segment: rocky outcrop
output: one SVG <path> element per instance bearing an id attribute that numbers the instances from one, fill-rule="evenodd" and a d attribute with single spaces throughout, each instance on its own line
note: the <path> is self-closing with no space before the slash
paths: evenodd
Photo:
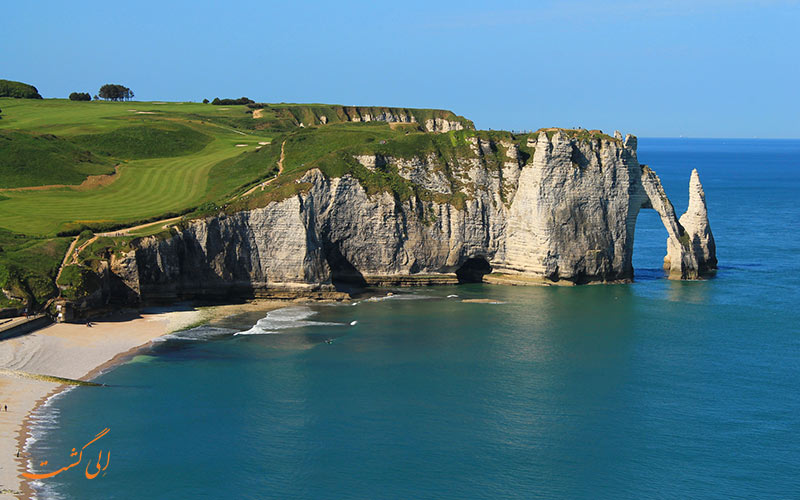
<path id="1" fill-rule="evenodd" d="M 427 132 L 442 133 L 456 130 L 473 129 L 473 125 L 470 121 L 456 116 L 450 112 L 442 110 L 420 110 L 397 108 L 351 107 L 342 107 L 340 110 L 343 120 L 353 122 L 364 122 L 413 123 L 420 124 L 421 128 Z M 328 116 L 321 115 L 316 119 L 322 124 L 328 124 Z M 429 113 L 437 113 L 441 116 L 426 117 Z"/>
<path id="2" fill-rule="evenodd" d="M 633 279 L 632 255 L 636 220 L 640 209 L 656 209 L 668 233 L 666 267 L 673 279 L 696 279 L 716 269 L 714 241 L 708 223 L 704 193 L 696 172 L 691 173 L 689 209 L 679 220 L 654 171 L 638 163 L 635 136 L 577 138 L 561 131 L 542 132 L 525 143 L 534 153 L 527 158 L 513 141 L 470 140 L 472 154 L 443 163 L 436 155 L 426 154 L 409 159 L 367 154 L 355 158 L 368 169 L 396 169 L 400 176 L 442 197 L 400 199 L 387 191 L 369 195 L 356 178 L 348 174 L 330 179 L 314 168 L 297 181 L 311 186 L 307 191 L 261 208 L 189 222 L 169 238 L 148 237 L 137 242 L 134 254 L 115 263 L 125 288 L 147 299 L 234 294 L 327 293 L 343 283 L 381 283 L 446 282 L 473 275 L 483 266 L 522 282 L 562 283 L 625 282 Z M 457 191 L 465 195 L 460 205 L 446 198 Z"/>
<path id="3" fill-rule="evenodd" d="M 716 248 L 714 238 L 709 225 L 705 195 L 697 170 L 695 168 L 690 176 L 689 195 L 689 204 L 686 212 L 680 217 L 679 222 L 685 231 L 685 238 L 689 243 L 686 253 L 692 255 L 693 259 L 687 269 L 682 269 L 679 275 L 683 278 L 696 278 L 712 272 L 717 269 Z M 665 269 L 669 268 L 672 275 L 673 269 L 669 255 L 665 259 Z"/>
<path id="4" fill-rule="evenodd" d="M 424 127 L 427 132 L 447 132 L 457 130 L 463 130 L 464 126 L 461 122 L 439 118 L 432 118 L 424 121 Z"/>

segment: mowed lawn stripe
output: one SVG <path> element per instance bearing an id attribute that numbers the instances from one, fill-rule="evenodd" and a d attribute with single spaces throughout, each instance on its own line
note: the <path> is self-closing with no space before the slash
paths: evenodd
<path id="1" fill-rule="evenodd" d="M 118 179 L 108 186 L 89 191 L 78 191 L 67 189 L 2 193 L 10 199 L 0 201 L 0 226 L 16 231 L 32 234 L 53 234 L 62 228 L 65 223 L 76 221 L 134 221 L 188 208 L 202 202 L 207 190 L 208 172 L 219 161 L 242 154 L 242 149 L 233 146 L 237 138 L 218 137 L 198 153 L 176 158 L 139 160 L 130 162 L 122 167 Z"/>

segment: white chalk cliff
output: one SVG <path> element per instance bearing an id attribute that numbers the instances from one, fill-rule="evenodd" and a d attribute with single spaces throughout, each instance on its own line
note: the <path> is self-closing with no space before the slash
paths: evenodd
<path id="1" fill-rule="evenodd" d="M 437 282 L 436 277 L 474 277 L 464 269 L 477 266 L 479 276 L 491 268 L 495 275 L 545 283 L 579 284 L 597 282 L 625 282 L 633 280 L 632 254 L 637 215 L 641 209 L 656 209 L 668 233 L 665 267 L 671 279 L 698 279 L 716 269 L 715 244 L 708 222 L 705 196 L 696 171 L 691 174 L 689 209 L 679 220 L 654 171 L 638 162 L 635 136 L 577 138 L 561 131 L 541 132 L 526 142 L 533 155 L 523 155 L 518 144 L 471 138 L 471 153 L 447 164 L 450 176 L 440 174 L 440 159 L 428 153 L 412 158 L 361 155 L 354 158 L 368 169 L 393 168 L 403 177 L 443 197 L 457 190 L 466 194 L 464 204 L 414 197 L 402 200 L 386 191 L 370 195 L 351 174 L 330 178 L 314 168 L 298 181 L 310 185 L 304 192 L 259 208 L 192 221 L 170 237 L 145 237 L 116 271 L 124 283 L 143 298 L 169 298 L 216 294 L 326 291 L 343 282 L 378 283 Z M 502 155 L 500 164 L 487 161 L 491 153 Z"/>

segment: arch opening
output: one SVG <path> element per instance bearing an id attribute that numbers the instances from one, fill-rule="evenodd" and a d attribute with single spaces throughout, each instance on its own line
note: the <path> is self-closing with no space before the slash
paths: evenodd
<path id="1" fill-rule="evenodd" d="M 488 261 L 485 257 L 473 257 L 468 259 L 456 270 L 456 274 L 459 284 L 468 283 L 479 283 L 483 281 L 483 276 L 492 272 L 492 268 Z"/>
<path id="2" fill-rule="evenodd" d="M 631 259 L 632 271 L 632 277 L 634 281 L 649 281 L 667 278 L 667 274 L 663 267 L 665 251 L 665 244 L 669 235 L 659 213 L 648 204 L 642 207 L 636 218 Z"/>

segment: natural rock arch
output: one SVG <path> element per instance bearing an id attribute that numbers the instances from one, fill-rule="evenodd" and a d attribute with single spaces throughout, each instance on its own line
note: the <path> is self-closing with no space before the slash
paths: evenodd
<path id="1" fill-rule="evenodd" d="M 678 219 L 672 204 L 666 195 L 658 177 L 648 166 L 642 164 L 642 187 L 646 195 L 639 208 L 652 208 L 658 213 L 668 234 L 666 255 L 664 259 L 663 267 L 671 279 L 697 279 L 716 270 L 715 242 L 708 221 L 705 195 L 696 169 L 692 171 L 689 189 L 689 205 L 686 212 Z"/>

